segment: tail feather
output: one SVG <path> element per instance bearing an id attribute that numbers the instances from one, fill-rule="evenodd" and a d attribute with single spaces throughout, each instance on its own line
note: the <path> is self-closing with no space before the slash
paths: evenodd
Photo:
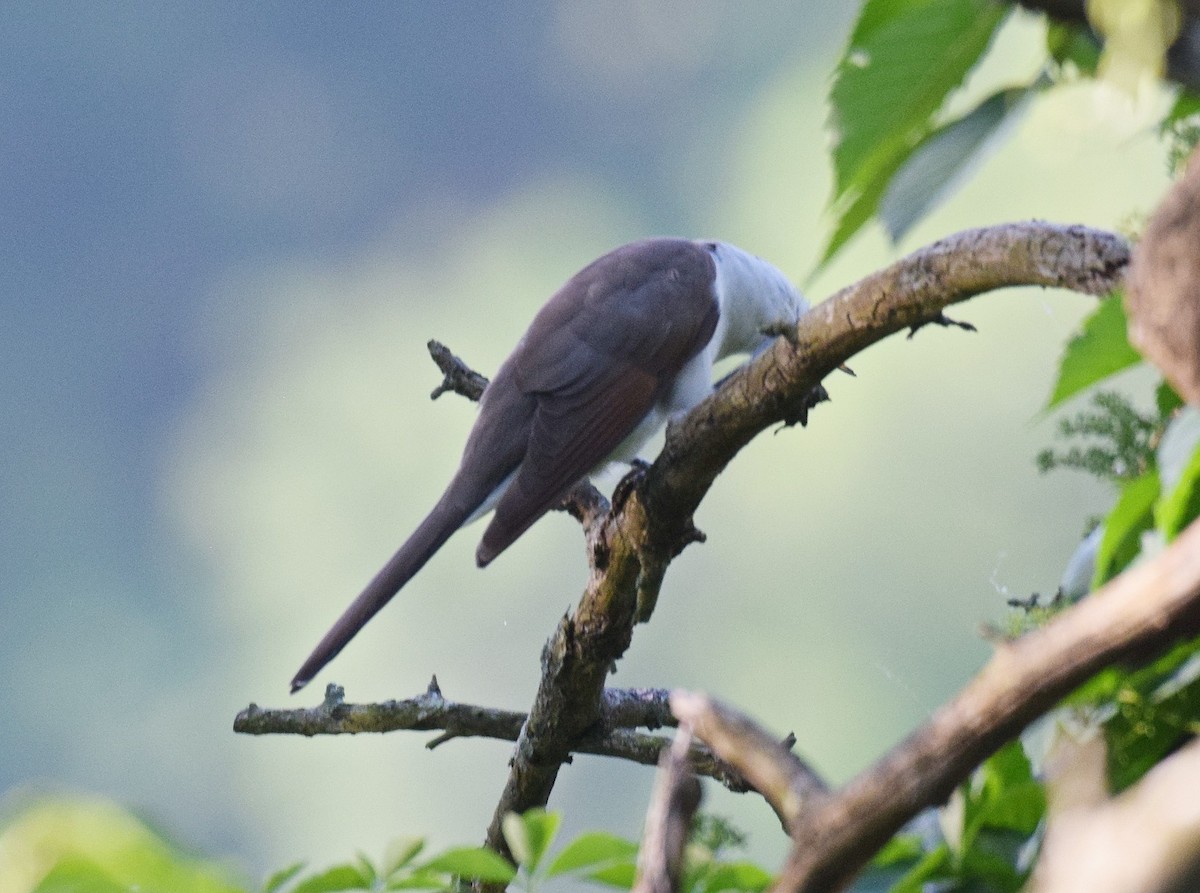
<path id="1" fill-rule="evenodd" d="M 291 681 L 291 693 L 297 692 L 313 679 L 320 670 L 333 659 L 377 612 L 382 609 L 466 521 L 472 510 L 453 505 L 448 492 L 389 561 L 376 575 L 322 639 Z"/>

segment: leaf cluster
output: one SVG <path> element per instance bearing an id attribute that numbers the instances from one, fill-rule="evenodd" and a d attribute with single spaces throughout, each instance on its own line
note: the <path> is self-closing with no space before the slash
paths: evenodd
<path id="1" fill-rule="evenodd" d="M 549 884 L 554 887 L 567 880 L 620 890 L 631 889 L 637 876 L 638 843 L 604 831 L 584 832 L 551 855 L 561 823 L 561 815 L 536 808 L 521 815 L 510 813 L 503 822 L 504 837 L 515 859 L 515 865 L 486 847 L 450 849 L 428 858 L 418 859 L 424 848 L 424 840 L 413 837 L 395 842 L 377 865 L 361 853 L 351 862 L 302 877 L 303 863 L 291 866 L 268 878 L 261 893 L 338 893 L 342 891 L 433 890 L 459 890 L 468 882 L 477 881 L 504 884 L 532 893 Z M 716 893 L 721 890 L 760 893 L 773 879 L 765 870 L 750 863 L 726 858 L 727 853 L 743 848 L 745 836 L 721 817 L 701 813 L 695 820 L 686 856 L 683 893 Z"/>
<path id="2" fill-rule="evenodd" d="M 1042 66 L 1028 77 L 974 101 L 965 112 L 951 113 L 972 72 L 991 52 L 996 36 L 1016 12 L 1016 4 L 981 0 L 866 0 L 836 69 L 830 96 L 835 186 L 828 208 L 832 218 L 831 233 L 820 255 L 819 265 L 827 264 L 870 220 L 878 220 L 891 240 L 898 243 L 927 212 L 946 199 L 984 160 L 1006 130 L 1015 125 L 1037 97 L 1061 83 L 1101 76 L 1130 91 L 1137 87 L 1121 74 L 1152 79 L 1161 70 L 1168 43 L 1145 47 L 1135 33 L 1137 15 L 1096 17 L 1094 24 L 1047 22 Z M 1161 130 L 1171 145 L 1168 162 L 1175 171 L 1200 137 L 1200 97 L 1182 90 L 1173 109 L 1164 119 Z"/>

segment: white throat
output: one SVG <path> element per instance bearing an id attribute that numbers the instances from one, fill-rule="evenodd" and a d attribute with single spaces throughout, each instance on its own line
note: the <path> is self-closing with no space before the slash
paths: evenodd
<path id="1" fill-rule="evenodd" d="M 808 308 L 808 302 L 777 267 L 731 244 L 716 241 L 713 253 L 716 269 L 714 288 L 720 309 L 720 320 L 712 341 L 716 348 L 715 360 L 741 353 L 753 353 L 772 341 L 774 336 L 765 335 L 763 329 L 774 325 L 795 323 Z"/>

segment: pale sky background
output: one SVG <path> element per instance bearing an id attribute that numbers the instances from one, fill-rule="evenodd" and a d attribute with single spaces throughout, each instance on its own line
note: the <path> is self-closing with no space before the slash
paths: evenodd
<path id="1" fill-rule="evenodd" d="M 66 791 L 117 798 L 190 846 L 257 875 L 300 858 L 319 865 L 422 833 L 441 845 L 479 841 L 505 778 L 510 744 L 459 740 L 430 753 L 421 734 L 311 740 L 234 737 L 231 720 L 241 707 L 315 704 L 333 679 L 356 701 L 416 695 L 436 672 L 448 698 L 524 710 L 536 689 L 540 647 L 585 582 L 580 534 L 568 517 L 550 516 L 483 574 L 470 560 L 482 527 L 460 534 L 303 695 L 289 699 L 286 683 L 318 637 L 430 507 L 454 468 L 474 410 L 459 398 L 427 399 L 438 377 L 423 344 L 436 336 L 484 372 L 493 372 L 541 303 L 577 268 L 614 245 L 654 233 L 727 238 L 806 282 L 829 222 L 821 213 L 830 188 L 824 93 L 854 10 L 844 3 L 480 3 L 453 4 L 20 3 L 8 6 L 0 33 L 0 614 L 0 792 Z M 808 429 L 763 434 L 719 480 L 696 518 L 710 538 L 674 563 L 652 623 L 640 629 L 612 684 L 704 688 L 800 739 L 798 749 L 834 781 L 863 768 L 961 686 L 988 655 L 979 626 L 1004 619 L 1006 597 L 1052 592 L 1087 518 L 1108 503 L 1103 487 L 1066 473 L 1040 478 L 1032 460 L 1054 429 L 1042 412 L 1062 344 L 1091 303 L 1078 295 L 1008 291 L 955 309 L 980 332 L 930 330 L 884 343 L 852 361 L 858 377 L 835 376 Z M 1086 87 L 1066 87 L 1037 103 L 956 196 L 895 250 L 872 229 L 810 286 L 815 301 L 909 249 L 966 226 L 1033 217 L 1111 227 L 1154 206 L 1167 178 L 1148 115 Z M 551 806 L 566 813 L 566 834 L 590 827 L 636 835 L 652 778 L 648 770 L 581 756 L 562 772 Z M 1037 64 L 1040 29 L 1026 18 L 1009 30 L 973 91 L 1026 79 Z M 755 856 L 773 865 L 785 844 L 766 806 L 710 787 L 708 805 L 753 833 Z"/>

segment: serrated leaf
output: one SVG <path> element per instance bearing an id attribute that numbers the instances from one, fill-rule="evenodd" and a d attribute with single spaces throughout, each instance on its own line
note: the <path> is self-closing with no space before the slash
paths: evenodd
<path id="1" fill-rule="evenodd" d="M 357 866 L 349 865 L 339 865 L 304 880 L 294 887 L 292 893 L 337 893 L 337 891 L 362 890 L 370 890 L 373 882 L 366 878 Z"/>
<path id="2" fill-rule="evenodd" d="M 380 874 L 386 878 L 407 865 L 421 852 L 425 845 L 425 839 L 420 837 L 405 837 L 392 841 L 388 846 L 381 864 Z"/>
<path id="3" fill-rule="evenodd" d="M 441 872 L 469 879 L 500 883 L 508 883 L 516 874 L 516 869 L 509 861 L 492 850 L 485 847 L 468 848 L 464 847 L 449 850 L 423 864 L 422 869 Z"/>
<path id="4" fill-rule="evenodd" d="M 880 219 L 893 243 L 900 241 L 914 224 L 954 191 L 963 174 L 972 163 L 978 163 L 984 147 L 1014 113 L 1027 105 L 1021 101 L 1031 94 L 1031 88 L 1019 87 L 999 91 L 986 99 L 969 112 L 929 134 L 890 179 L 878 209 Z"/>
<path id="5" fill-rule="evenodd" d="M 837 212 L 837 220 L 829 240 L 819 260 L 819 266 L 823 265 L 839 251 L 877 211 L 880 202 L 891 176 L 902 160 L 898 158 L 895 166 L 888 169 L 859 192 L 851 194 L 844 207 Z"/>
<path id="6" fill-rule="evenodd" d="M 273 873 L 265 882 L 262 889 L 262 893 L 275 893 L 295 877 L 302 871 L 306 863 L 299 861 Z"/>
<path id="7" fill-rule="evenodd" d="M 631 861 L 611 864 L 588 874 L 584 876 L 589 879 L 608 886 L 628 890 L 632 887 L 636 878 L 636 864 Z"/>
<path id="8" fill-rule="evenodd" d="M 1104 379 L 1141 361 L 1141 357 L 1128 342 L 1126 318 L 1120 294 L 1115 294 L 1102 300 L 1096 310 L 1084 321 L 1081 331 L 1068 342 L 1059 366 L 1058 380 L 1046 408 L 1050 409 L 1072 396 Z"/>
<path id="9" fill-rule="evenodd" d="M 869 0 L 863 8 L 837 70 L 831 93 L 835 192 L 830 204 L 835 214 L 834 234 L 820 261 L 826 262 L 873 213 L 892 175 L 931 129 L 933 116 L 979 60 L 1009 10 L 988 0 L 918 0 L 904 4 L 889 0 Z"/>
<path id="10" fill-rule="evenodd" d="M 638 845 L 633 842 L 605 832 L 590 832 L 581 835 L 565 847 L 556 857 L 546 872 L 548 878 L 597 866 L 603 863 L 621 860 L 630 861 L 637 857 Z"/>
<path id="11" fill-rule="evenodd" d="M 1092 590 L 1098 588 L 1122 570 L 1139 554 L 1141 534 L 1154 526 L 1153 510 L 1160 493 L 1160 482 L 1157 470 L 1152 470 L 1125 483 L 1117 502 L 1104 523 L 1104 533 L 1097 551 L 1095 573 L 1092 584 Z"/>

